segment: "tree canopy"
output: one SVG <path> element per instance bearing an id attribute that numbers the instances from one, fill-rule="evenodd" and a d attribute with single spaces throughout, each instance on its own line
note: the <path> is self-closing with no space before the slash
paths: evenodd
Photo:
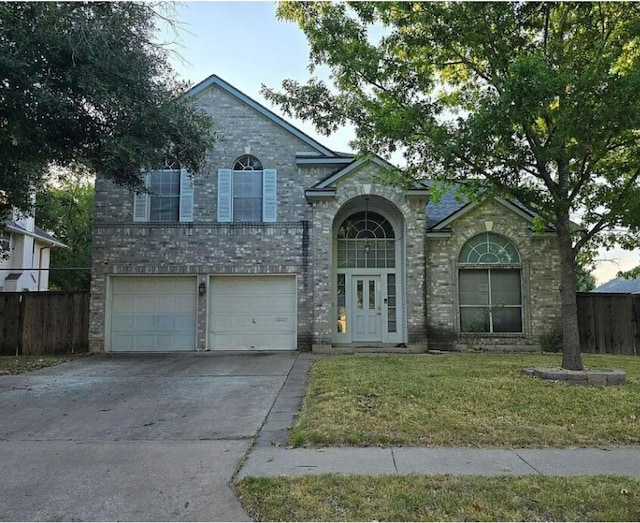
<path id="1" fill-rule="evenodd" d="M 66 246 L 65 248 L 57 247 L 51 250 L 49 278 L 49 288 L 53 290 L 88 290 L 90 285 L 94 202 L 95 191 L 92 178 L 80 168 L 58 176 L 50 175 L 37 195 L 35 216 L 39 227 L 52 234 Z"/>
<path id="2" fill-rule="evenodd" d="M 475 194 L 491 192 L 521 201 L 539 214 L 541 224 L 555 226 L 562 262 L 561 287 L 565 368 L 582 369 L 577 328 L 575 263 L 579 252 L 584 259 L 585 248 L 616 241 L 637 242 L 640 211 L 640 5 L 635 3 L 471 2 L 403 2 L 325 3 L 285 2 L 277 10 L 281 18 L 298 23 L 309 41 L 311 70 L 323 65 L 330 69 L 332 85 L 314 78 L 305 84 L 284 80 L 281 91 L 264 88 L 264 94 L 289 114 L 312 121 L 319 130 L 328 134 L 349 121 L 355 126 L 357 150 L 387 155 L 401 150 L 411 175 L 457 182 Z"/>
<path id="3" fill-rule="evenodd" d="M 168 158 L 179 162 L 192 172 L 197 172 L 203 164 L 206 150 L 212 142 L 211 119 L 197 111 L 180 95 L 186 87 L 174 79 L 168 63 L 167 49 L 154 43 L 155 26 L 158 15 L 153 4 L 138 2 L 71 2 L 67 3 L 23 2 L 2 2 L 0 6 L 0 219 L 12 209 L 30 211 L 32 192 L 39 187 L 47 168 L 52 165 L 82 164 L 116 182 L 135 188 L 141 187 L 141 169 L 156 168 Z"/>

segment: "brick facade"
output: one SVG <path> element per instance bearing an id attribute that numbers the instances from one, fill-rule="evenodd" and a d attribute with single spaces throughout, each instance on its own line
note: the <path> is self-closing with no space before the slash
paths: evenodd
<path id="1" fill-rule="evenodd" d="M 200 283 L 212 275 L 295 275 L 297 284 L 297 347 L 302 350 L 330 348 L 335 342 L 335 229 L 345 213 L 362 209 L 371 202 L 394 222 L 401 251 L 398 269 L 402 319 L 397 341 L 416 351 L 427 348 L 427 337 L 437 332 L 457 333 L 456 278 L 456 256 L 465 240 L 483 230 L 485 221 L 492 219 L 495 231 L 508 237 L 515 243 L 523 257 L 523 286 L 525 290 L 525 335 L 486 339 L 484 345 L 534 347 L 538 335 L 559 319 L 557 279 L 559 261 L 550 238 L 529 238 L 526 222 L 498 204 L 487 204 L 454 222 L 449 238 L 427 239 L 425 219 L 426 195 L 372 183 L 378 165 L 370 161 L 332 184 L 335 196 L 307 201 L 304 192 L 347 165 L 350 160 L 336 159 L 336 165 L 306 165 L 296 159 L 303 154 L 319 154 L 313 143 L 279 124 L 225 89 L 215 85 L 198 94 L 197 105 L 213 116 L 219 139 L 207 159 L 207 167 L 194 177 L 194 221 L 190 223 L 133 223 L 133 194 L 99 177 L 96 183 L 90 325 L 90 340 L 92 351 L 105 350 L 109 276 L 122 275 L 194 275 Z M 277 223 L 217 223 L 217 169 L 232 168 L 234 160 L 247 153 L 257 157 L 266 169 L 277 169 Z M 197 321 L 196 350 L 207 349 L 207 298 L 197 299 Z M 461 348 L 465 342 L 456 337 L 456 345 Z"/>
<path id="2" fill-rule="evenodd" d="M 432 347 L 468 349 L 538 350 L 540 337 L 560 328 L 561 316 L 559 288 L 560 282 L 560 260 L 553 234 L 533 235 L 528 221 L 494 200 L 490 200 L 478 206 L 451 224 L 449 237 L 428 237 L 426 252 L 426 284 L 429 342 Z M 503 236 L 510 240 L 519 251 L 522 261 L 521 270 L 524 332 L 520 334 L 480 335 L 459 335 L 458 280 L 458 256 L 464 244 L 475 235 L 489 231 L 487 223 L 492 232 Z"/>

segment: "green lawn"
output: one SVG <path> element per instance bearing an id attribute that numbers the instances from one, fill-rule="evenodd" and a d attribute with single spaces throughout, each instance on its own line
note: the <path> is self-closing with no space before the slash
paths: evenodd
<path id="1" fill-rule="evenodd" d="M 258 521 L 640 521 L 640 480 L 607 476 L 566 478 L 529 476 L 521 477 L 421 476 L 356 476 L 323 475 L 295 478 L 245 478 L 234 488 L 246 511 Z"/>
<path id="2" fill-rule="evenodd" d="M 78 355 L 69 355 L 49 356 L 45 355 L 39 356 L 0 356 L 0 375 L 12 375 L 19 374 L 52 366 L 75 359 L 86 356 L 86 354 L 80 354 Z"/>
<path id="3" fill-rule="evenodd" d="M 583 356 L 585 368 L 603 369 L 620 368 L 627 372 L 627 384 L 622 386 L 596 387 L 573 386 L 524 376 L 521 370 L 530 366 L 558 366 L 561 360 L 559 355 L 450 354 L 446 355 L 370 355 L 336 356 L 319 359 L 312 370 L 303 408 L 290 434 L 290 441 L 293 446 L 380 445 L 546 447 L 617 445 L 632 445 L 640 443 L 640 357 L 587 355 Z"/>

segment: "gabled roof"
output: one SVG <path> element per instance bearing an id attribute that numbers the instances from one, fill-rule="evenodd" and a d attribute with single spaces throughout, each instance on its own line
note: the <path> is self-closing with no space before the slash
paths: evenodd
<path id="1" fill-rule="evenodd" d="M 214 74 L 193 87 L 184 95 L 188 97 L 195 97 L 200 95 L 212 87 L 218 87 L 227 93 L 241 101 L 271 121 L 296 137 L 318 152 L 327 157 L 335 157 L 340 156 L 324 146 L 314 139 L 292 125 L 276 114 L 248 96 L 218 76 Z"/>
<path id="2" fill-rule="evenodd" d="M 480 205 L 480 201 L 470 201 L 468 197 L 462 193 L 458 193 L 456 185 L 452 185 L 450 189 L 439 199 L 437 203 L 432 200 L 429 201 L 426 207 L 426 224 L 428 230 L 436 231 L 440 231 L 448 228 L 451 223 Z M 520 202 L 508 200 L 500 197 L 493 197 L 493 199 L 524 219 L 529 222 L 533 222 L 536 213 Z M 427 187 L 432 188 L 436 182 L 429 180 L 424 183 Z M 551 224 L 548 229 L 553 230 Z"/>
<path id="3" fill-rule="evenodd" d="M 354 159 L 347 165 L 326 177 L 310 188 L 305 191 L 305 196 L 308 201 L 315 200 L 331 199 L 335 196 L 336 188 L 334 184 L 344 179 L 368 163 L 372 163 L 384 168 L 390 168 L 395 169 L 395 167 L 378 156 L 371 156 L 358 159 Z M 430 191 L 425 185 L 420 182 L 416 182 L 412 187 L 405 191 L 405 197 L 428 197 Z"/>
<path id="4" fill-rule="evenodd" d="M 12 221 L 8 221 L 5 225 L 5 230 L 15 233 L 21 234 L 32 237 L 37 240 L 43 243 L 50 244 L 50 246 L 63 247 L 68 247 L 63 243 L 61 242 L 53 236 L 47 233 L 39 227 L 34 226 L 34 231 L 32 232 L 18 225 Z"/>
<path id="5" fill-rule="evenodd" d="M 319 182 L 310 189 L 313 190 L 318 190 L 329 189 L 333 184 L 346 177 L 361 167 L 368 163 L 373 163 L 383 168 L 392 169 L 397 169 L 397 168 L 379 156 L 376 155 L 364 158 L 355 159 L 345 167 L 330 175 Z M 416 182 L 412 189 L 419 190 L 425 190 L 428 188 L 421 182 Z"/>
<path id="6" fill-rule="evenodd" d="M 590 292 L 599 293 L 640 293 L 640 278 L 632 279 L 626 279 L 619 277 L 617 277 L 594 289 Z"/>

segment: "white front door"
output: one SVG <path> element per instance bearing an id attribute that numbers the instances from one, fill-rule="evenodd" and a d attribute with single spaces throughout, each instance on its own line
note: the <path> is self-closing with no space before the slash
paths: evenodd
<path id="1" fill-rule="evenodd" d="M 382 342 L 381 287 L 380 276 L 368 276 L 352 276 L 352 316 L 354 320 L 353 342 Z"/>

